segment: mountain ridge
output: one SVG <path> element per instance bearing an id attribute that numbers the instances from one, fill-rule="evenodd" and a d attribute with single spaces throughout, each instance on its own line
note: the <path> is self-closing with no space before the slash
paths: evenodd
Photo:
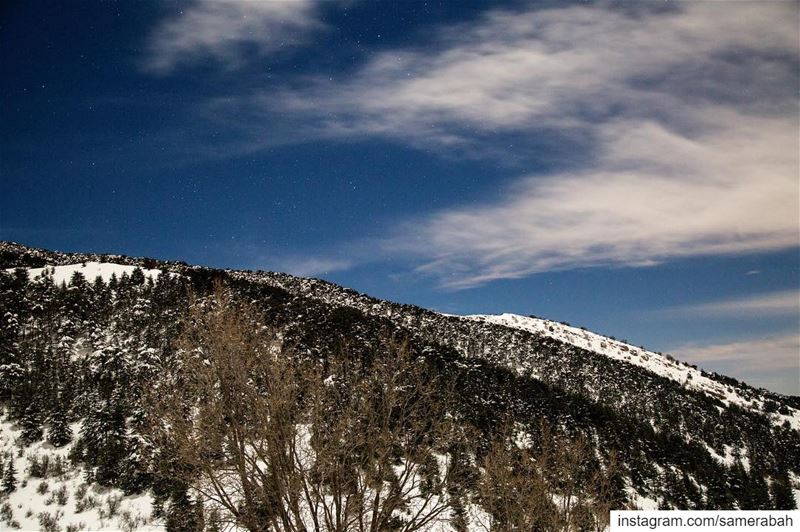
<path id="1" fill-rule="evenodd" d="M 266 319 L 276 324 L 299 351 L 320 357 L 344 339 L 356 348 L 370 348 L 379 336 L 388 333 L 406 336 L 420 353 L 435 357 L 462 381 L 462 409 L 478 423 L 490 427 L 506 412 L 531 430 L 541 418 L 572 433 L 584 433 L 592 439 L 601 455 L 612 449 L 622 454 L 631 501 L 677 507 L 751 506 L 741 486 L 764 477 L 766 486 L 782 477 L 800 489 L 800 398 L 754 388 L 733 379 L 709 373 L 653 352 L 574 327 L 538 318 L 509 315 L 487 316 L 449 316 L 419 307 L 380 300 L 323 280 L 302 278 L 283 273 L 209 269 L 180 262 L 112 255 L 52 252 L 3 241 L 0 245 L 0 268 L 43 268 L 46 264 L 82 268 L 83 263 L 116 263 L 152 271 L 167 270 L 202 294 L 216 280 L 224 280 L 239 296 L 262 307 Z"/>
<path id="2" fill-rule="evenodd" d="M 566 336 L 588 334 L 619 346 L 626 346 L 631 353 L 644 352 L 647 356 L 666 357 L 673 363 L 697 369 L 696 365 L 680 361 L 671 355 L 648 350 L 643 347 L 618 340 L 614 337 L 562 322 L 531 316 L 508 313 L 493 315 L 482 314 L 468 315 L 457 315 L 442 313 L 412 304 L 398 303 L 374 297 L 320 278 L 297 276 L 282 272 L 243 270 L 190 265 L 183 261 L 168 260 L 104 253 L 60 252 L 27 246 L 16 242 L 0 241 L 0 267 L 9 268 L 35 264 L 53 266 L 81 262 L 105 262 L 144 267 L 156 265 L 171 271 L 177 272 L 184 268 L 215 270 L 224 271 L 234 277 L 266 280 L 272 285 L 299 291 L 311 297 L 391 317 L 395 314 L 391 309 L 412 309 L 460 319 L 472 319 L 535 332 L 545 335 L 548 327 L 571 331 Z M 744 382 L 737 383 L 769 394 L 797 399 L 797 404 L 800 409 L 800 396 L 792 396 L 762 388 L 756 388 Z M 537 319 L 540 323 L 538 327 L 520 326 L 511 322 Z M 715 372 L 699 371 L 704 374 L 719 377 L 728 382 L 738 380 Z M 8 257 L 15 257 L 17 262 L 7 263 Z M 562 340 L 572 343 L 562 335 Z M 800 410 L 797 418 L 800 424 Z M 578 342 L 575 347 L 583 347 Z"/>

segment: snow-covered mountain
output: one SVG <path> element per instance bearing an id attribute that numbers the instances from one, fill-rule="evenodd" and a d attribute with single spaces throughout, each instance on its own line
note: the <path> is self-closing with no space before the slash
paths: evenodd
<path id="1" fill-rule="evenodd" d="M 465 318 L 517 329 L 548 337 L 573 346 L 600 354 L 621 362 L 641 367 L 654 374 L 672 380 L 687 388 L 718 399 L 726 406 L 733 404 L 754 412 L 763 412 L 768 399 L 765 395 L 741 394 L 735 387 L 717 380 L 694 366 L 678 361 L 674 357 L 642 348 L 580 328 L 549 320 L 506 313 L 501 315 L 472 315 Z M 790 409 L 788 414 L 776 412 L 772 419 L 773 423 L 781 425 L 788 422 L 793 428 L 800 430 L 800 410 Z"/>
<path id="2" fill-rule="evenodd" d="M 255 303 L 293 346 L 306 355 L 326 356 L 344 338 L 352 349 L 372 349 L 388 334 L 406 337 L 417 352 L 440 361 L 459 383 L 460 409 L 470 422 L 487 430 L 507 416 L 533 432 L 542 419 L 573 434 L 584 433 L 600 457 L 612 450 L 621 457 L 630 504 L 684 508 L 768 507 L 800 485 L 800 399 L 769 392 L 614 339 L 549 320 L 513 315 L 452 316 L 377 299 L 324 281 L 268 272 L 214 270 L 178 263 L 111 255 L 56 253 L 2 241 L 0 248 L 1 281 L 0 373 L 25 384 L 25 370 L 41 363 L 29 352 L 32 327 L 44 327 L 50 351 L 69 353 L 69 366 L 87 374 L 76 381 L 61 373 L 33 387 L 44 398 L 31 422 L 25 397 L 14 396 L 7 385 L 3 389 L 6 413 L 2 428 L 5 447 L 22 469 L 29 453 L 49 452 L 48 444 L 32 443 L 54 431 L 59 398 L 69 395 L 72 407 L 62 414 L 75 424 L 68 445 L 51 453 L 71 454 L 71 467 L 61 481 L 73 492 L 80 483 L 75 475 L 84 476 L 89 491 L 103 485 L 156 498 L 156 516 L 139 525 L 154 526 L 162 509 L 176 503 L 173 494 L 147 476 L 136 434 L 137 389 L 148 384 L 155 361 L 164 356 L 186 303 L 186 287 L 201 295 L 208 292 L 215 280 L 222 280 L 242 298 Z M 114 450 L 137 457 L 125 463 L 125 472 L 93 458 L 84 448 L 97 442 L 96 426 L 105 424 L 106 406 L 120 409 Z M 17 521 L 33 519 L 24 508 L 11 508 Z M 24 493 L 41 499 L 40 512 L 49 494 Z M 63 382 L 83 388 L 66 392 Z M 111 385 L 98 388 L 91 379 Z M 63 524 L 80 520 L 63 518 Z M 61 511 L 75 511 L 69 504 Z"/>

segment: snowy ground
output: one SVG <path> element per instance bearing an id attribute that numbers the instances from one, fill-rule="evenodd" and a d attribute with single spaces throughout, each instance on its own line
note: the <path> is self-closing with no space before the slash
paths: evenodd
<path id="1" fill-rule="evenodd" d="M 28 275 L 29 279 L 33 279 L 47 275 L 52 277 L 54 284 L 59 285 L 63 283 L 69 284 L 72 275 L 76 272 L 80 272 L 88 282 L 93 282 L 98 276 L 102 278 L 104 282 L 109 282 L 113 274 L 119 279 L 124 274 L 130 276 L 137 266 L 110 263 L 86 262 L 87 263 L 55 266 L 47 266 L 43 268 L 28 268 Z M 145 278 L 150 277 L 155 281 L 162 272 L 157 269 L 142 269 Z M 14 271 L 14 268 L 5 270 L 10 273 Z"/>
<path id="2" fill-rule="evenodd" d="M 104 488 L 96 484 L 86 484 L 83 480 L 83 470 L 70 465 L 67 458 L 71 445 L 58 449 L 45 442 L 40 442 L 25 448 L 18 442 L 20 431 L 4 418 L 0 423 L 0 453 L 5 471 L 11 458 L 14 462 L 16 473 L 16 489 L 10 493 L 0 493 L 0 530 L 47 530 L 47 521 L 53 522 L 52 530 L 85 531 L 163 531 L 163 525 L 151 518 L 152 497 L 147 494 L 126 497 L 120 490 Z M 41 478 L 30 475 L 32 462 L 49 460 L 47 471 Z"/>

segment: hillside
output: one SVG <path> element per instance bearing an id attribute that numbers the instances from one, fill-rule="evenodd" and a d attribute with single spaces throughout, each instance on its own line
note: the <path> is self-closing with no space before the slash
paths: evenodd
<path id="1" fill-rule="evenodd" d="M 376 350 L 387 335 L 409 339 L 413 351 L 435 362 L 456 382 L 459 393 L 458 416 L 479 428 L 487 438 L 502 420 L 512 418 L 527 434 L 536 435 L 543 420 L 567 434 L 584 435 L 593 447 L 598 464 L 605 464 L 613 451 L 621 462 L 627 504 L 647 507 L 700 508 L 764 508 L 794 506 L 792 490 L 800 488 L 800 399 L 754 388 L 730 378 L 705 372 L 664 355 L 570 326 L 538 318 L 518 316 L 451 316 L 376 299 L 324 281 L 277 273 L 207 269 L 176 262 L 111 255 L 57 253 L 5 242 L 0 243 L 0 316 L 0 388 L 5 411 L 3 426 L 4 465 L 13 458 L 19 476 L 38 486 L 26 457 L 40 452 L 70 457 L 61 481 L 74 493 L 80 476 L 88 488 L 131 497 L 127 517 L 137 526 L 165 526 L 186 501 L 186 492 L 157 478 L 149 462 L 150 451 L 138 436 L 139 397 L 170 363 L 182 318 L 191 304 L 186 295 L 188 287 L 200 298 L 210 293 L 214 280 L 221 280 L 240 298 L 256 305 L 262 314 L 304 356 L 326 358 L 344 343 L 353 352 Z M 8 495 L 14 520 L 22 522 L 27 509 L 14 507 L 22 493 L 42 499 L 37 511 L 48 511 L 47 495 L 19 490 Z M 100 513 L 87 516 L 83 524 L 99 522 Z M 155 501 L 152 519 L 146 509 L 148 497 Z M 62 525 L 82 520 L 64 517 Z M 72 501 L 62 511 L 75 512 Z"/>

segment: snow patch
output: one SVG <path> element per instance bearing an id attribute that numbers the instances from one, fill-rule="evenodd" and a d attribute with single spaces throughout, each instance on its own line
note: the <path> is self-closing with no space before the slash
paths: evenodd
<path id="1" fill-rule="evenodd" d="M 119 279 L 124 274 L 131 275 L 138 266 L 126 265 L 112 263 L 86 262 L 86 263 L 52 266 L 46 266 L 42 268 L 31 268 L 27 269 L 29 279 L 33 280 L 45 276 L 52 277 L 54 284 L 58 285 L 65 284 L 69 284 L 72 277 L 75 272 L 80 272 L 89 283 L 93 282 L 98 276 L 102 278 L 104 282 L 109 282 L 113 274 Z M 162 273 L 159 269 L 145 269 L 141 268 L 145 278 L 150 277 L 154 280 Z M 4 270 L 8 273 L 14 273 L 14 268 Z"/>
<path id="2" fill-rule="evenodd" d="M 91 283 L 98 277 L 101 277 L 105 283 L 110 281 L 112 275 L 116 275 L 118 280 L 124 273 L 130 276 L 137 267 L 126 264 L 117 264 L 110 262 L 85 262 L 78 264 L 67 264 L 60 266 L 46 266 L 43 268 L 28 268 L 28 279 L 34 279 L 45 276 L 51 277 L 56 285 L 60 285 L 61 283 L 68 284 L 70 280 L 75 272 L 80 272 L 87 281 Z M 161 274 L 161 270 L 140 268 L 144 274 L 145 278 L 152 277 L 155 281 Z M 15 268 L 10 268 L 5 271 L 11 274 Z"/>
<path id="3" fill-rule="evenodd" d="M 141 532 L 164 531 L 163 524 L 151 517 L 153 498 L 149 493 L 125 496 L 121 490 L 83 483 L 83 468 L 70 465 L 68 457 L 72 444 L 57 449 L 43 440 L 25 448 L 17 443 L 22 430 L 6 420 L 1 420 L 0 425 L 0 458 L 6 468 L 9 460 L 13 460 L 16 473 L 16 489 L 9 494 L 0 494 L 0 506 L 10 510 L 11 516 L 8 521 L 0 514 L 0 530 L 41 530 L 39 514 L 48 514 L 52 518 L 57 518 L 59 529 L 71 526 L 92 531 L 117 530 L 135 530 Z M 48 474 L 46 478 L 33 477 L 28 473 L 32 458 L 40 459 L 47 455 L 52 465 L 57 459 L 63 467 L 63 471 L 57 474 Z M 78 423 L 72 427 L 77 434 Z"/>

